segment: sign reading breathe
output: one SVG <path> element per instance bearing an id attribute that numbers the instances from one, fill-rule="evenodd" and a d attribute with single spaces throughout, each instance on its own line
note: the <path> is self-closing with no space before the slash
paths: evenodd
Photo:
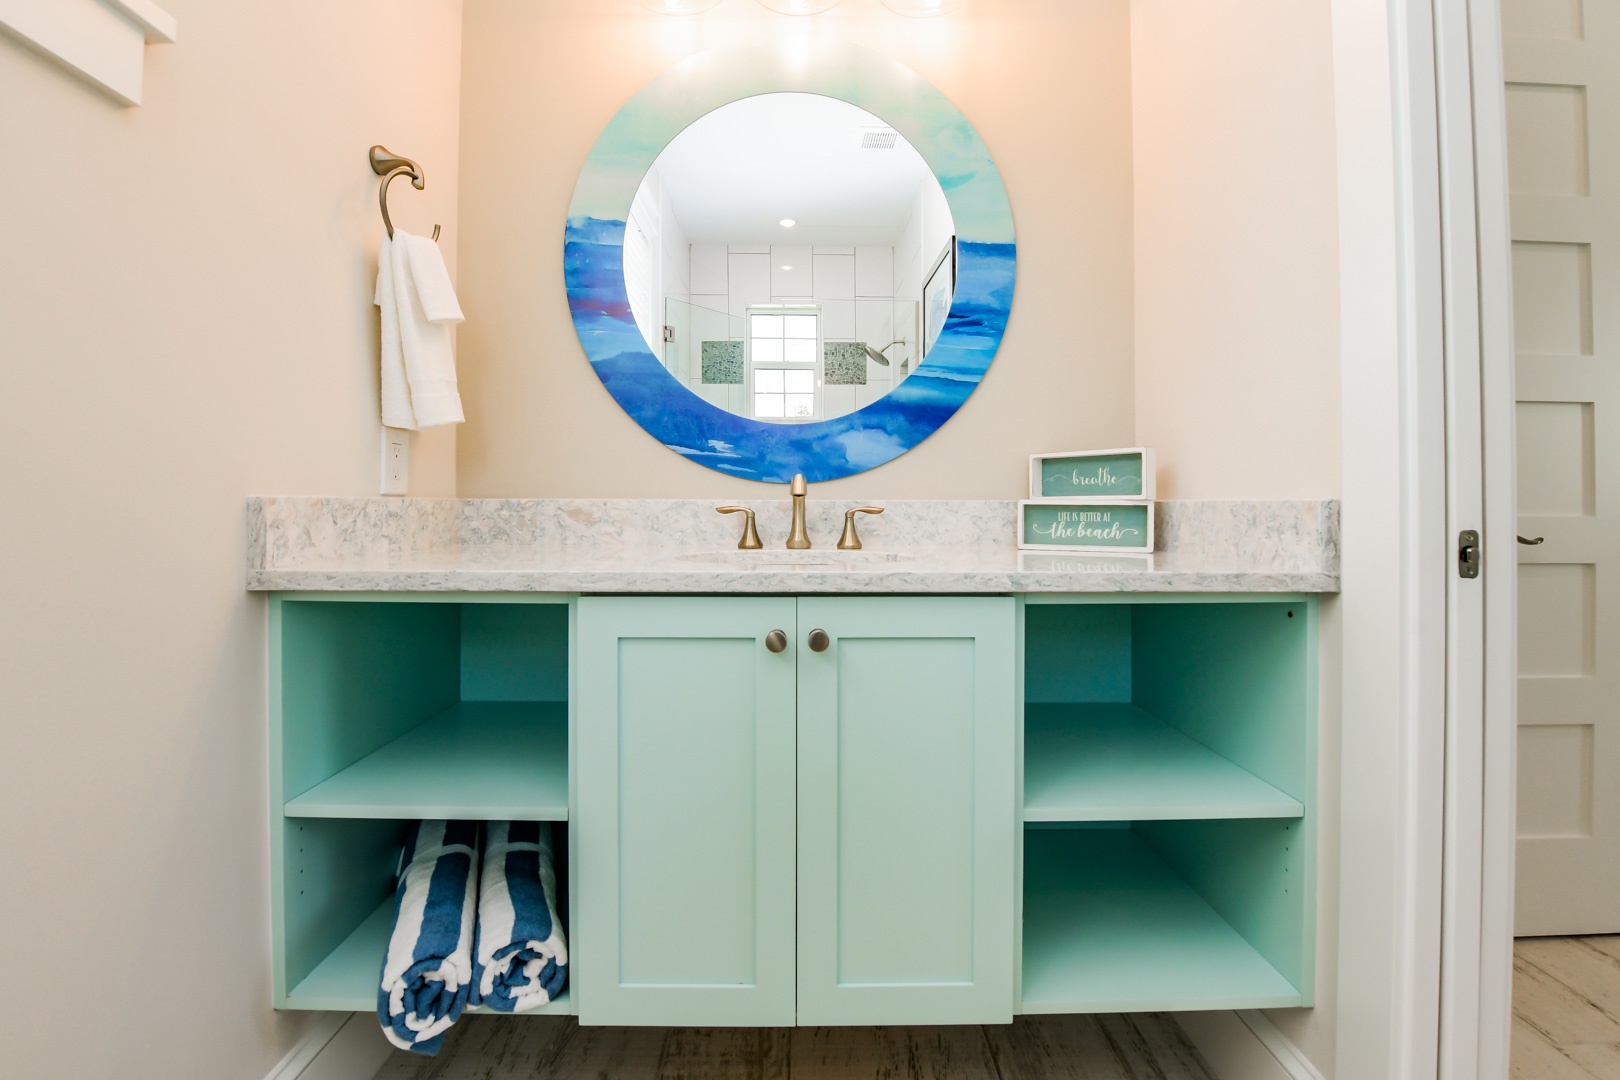
<path id="1" fill-rule="evenodd" d="M 1152 449 L 1139 447 L 1121 449 L 1033 455 L 1031 459 L 1031 499 L 1090 497 L 1109 499 L 1152 499 L 1154 494 L 1154 467 Z"/>

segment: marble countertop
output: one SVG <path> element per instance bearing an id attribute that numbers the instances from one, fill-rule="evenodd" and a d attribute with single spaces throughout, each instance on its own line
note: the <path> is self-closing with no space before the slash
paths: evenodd
<path id="1" fill-rule="evenodd" d="M 1157 504 L 1159 550 L 1150 556 L 1017 550 L 1015 502 L 877 500 L 887 512 L 859 521 L 865 549 L 851 554 L 834 549 L 848 501 L 816 500 L 813 491 L 807 520 L 814 549 L 786 552 L 789 501 L 754 502 L 764 552 L 737 552 L 740 517 L 715 514 L 719 502 L 696 500 L 496 500 L 258 497 L 248 499 L 247 588 L 257 591 L 324 591 L 793 594 L 1170 592 L 1193 593 L 1334 593 L 1338 591 L 1338 502 L 1163 501 Z"/>

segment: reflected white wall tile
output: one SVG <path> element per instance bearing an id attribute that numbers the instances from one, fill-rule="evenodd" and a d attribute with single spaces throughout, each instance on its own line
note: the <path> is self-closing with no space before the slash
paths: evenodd
<path id="1" fill-rule="evenodd" d="M 729 311 L 733 316 L 743 317 L 749 305 L 770 303 L 771 293 L 770 258 L 768 254 L 734 254 L 728 255 L 729 283 Z"/>
<path id="2" fill-rule="evenodd" d="M 724 315 L 729 314 L 729 298 L 727 294 L 702 294 L 694 293 L 691 297 L 691 302 L 694 307 Z"/>
<path id="3" fill-rule="evenodd" d="M 853 256 L 856 249 L 852 246 L 830 245 L 815 245 L 813 249 L 814 254 L 821 255 L 844 255 Z"/>
<path id="4" fill-rule="evenodd" d="M 920 297 L 923 255 L 923 195 L 919 188 L 910 217 L 894 248 L 894 294 L 898 297 Z"/>
<path id="5" fill-rule="evenodd" d="M 905 343 L 889 350 L 887 354 L 895 362 L 897 370 L 901 360 L 910 361 L 909 367 L 914 368 L 917 355 L 917 347 L 920 337 L 920 325 L 919 320 L 920 302 L 909 300 L 895 300 L 893 306 L 893 339 L 905 339 Z"/>
<path id="6" fill-rule="evenodd" d="M 856 297 L 892 297 L 894 293 L 893 261 L 894 256 L 892 247 L 873 247 L 861 246 L 856 248 L 855 265 Z"/>
<path id="7" fill-rule="evenodd" d="M 692 244 L 691 249 L 690 285 L 695 303 L 698 293 L 725 295 L 728 291 L 728 281 L 727 250 L 724 244 Z"/>
<path id="8" fill-rule="evenodd" d="M 694 384 L 688 383 L 689 387 L 707 402 L 725 410 L 730 407 L 730 395 L 731 387 L 727 384 Z"/>
<path id="9" fill-rule="evenodd" d="M 754 244 L 744 243 L 736 243 L 727 245 L 728 254 L 769 254 L 771 245 L 763 243 Z"/>
<path id="10" fill-rule="evenodd" d="M 807 246 L 774 245 L 771 250 L 771 293 L 776 296 L 801 296 L 808 297 L 813 294 L 811 248 Z"/>
<path id="11" fill-rule="evenodd" d="M 878 349 L 894 339 L 893 301 L 887 300 L 864 300 L 856 300 L 856 337 Z"/>
<path id="12" fill-rule="evenodd" d="M 833 385 L 822 387 L 824 418 L 835 418 L 853 411 L 857 408 L 856 385 Z"/>
<path id="13" fill-rule="evenodd" d="M 813 255 L 813 296 L 817 301 L 838 300 L 853 300 L 855 296 L 855 260 L 853 256 L 818 254 Z"/>
<path id="14" fill-rule="evenodd" d="M 854 300 L 821 300 L 822 318 L 822 335 L 825 340 L 855 340 L 857 336 L 856 303 Z"/>
<path id="15" fill-rule="evenodd" d="M 857 408 L 863 408 L 879 400 L 887 394 L 891 388 L 891 383 L 886 380 L 870 381 L 864 386 L 857 385 L 852 388 L 855 392 L 856 404 Z"/>

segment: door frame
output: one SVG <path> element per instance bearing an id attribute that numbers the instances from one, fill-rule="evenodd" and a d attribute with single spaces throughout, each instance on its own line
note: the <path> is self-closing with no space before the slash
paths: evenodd
<path id="1" fill-rule="evenodd" d="M 1507 1078 L 1509 1068 L 1516 791 L 1516 592 L 1517 586 L 1514 355 L 1504 73 L 1499 5 L 1493 0 L 1435 0 L 1436 63 L 1440 102 L 1443 218 L 1452 223 L 1443 239 L 1448 307 L 1448 467 L 1450 535 L 1475 520 L 1485 540 L 1480 578 L 1470 582 L 1453 576 L 1448 615 L 1448 709 L 1440 1051 L 1440 1077 Z"/>
<path id="2" fill-rule="evenodd" d="M 1495 0 L 1332 0 L 1338 162 L 1343 460 L 1342 589 L 1335 601 L 1342 643 L 1339 933 L 1335 1073 L 1344 1080 L 1506 1078 L 1510 1011 L 1516 665 L 1511 300 L 1500 30 Z M 1472 581 L 1457 578 L 1457 529 L 1483 533 L 1483 573 Z"/>
<path id="3" fill-rule="evenodd" d="M 1417 18 L 1429 7 L 1430 63 L 1413 69 L 1434 83 L 1435 169 L 1417 169 L 1414 179 L 1435 192 L 1439 226 L 1437 252 L 1443 317 L 1445 540 L 1454 550 L 1460 529 L 1479 529 L 1483 559 L 1478 579 L 1463 579 L 1451 565 L 1446 568 L 1444 776 L 1437 1075 L 1444 1080 L 1505 1080 L 1509 1071 L 1516 801 L 1517 583 L 1513 306 L 1502 32 L 1498 0 L 1421 0 L 1411 5 Z"/>

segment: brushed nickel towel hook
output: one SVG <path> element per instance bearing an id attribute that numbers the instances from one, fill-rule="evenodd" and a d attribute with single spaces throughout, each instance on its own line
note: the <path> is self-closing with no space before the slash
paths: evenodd
<path id="1" fill-rule="evenodd" d="M 413 187 L 422 191 L 425 186 L 425 177 L 419 164 L 413 160 L 396 155 L 379 144 L 371 147 L 368 156 L 372 171 L 383 178 L 379 187 L 379 203 L 388 236 L 392 239 L 394 231 L 388 209 L 387 198 L 388 187 L 394 178 L 404 175 L 409 177 Z M 440 226 L 435 224 L 431 238 L 436 242 L 440 234 Z"/>

